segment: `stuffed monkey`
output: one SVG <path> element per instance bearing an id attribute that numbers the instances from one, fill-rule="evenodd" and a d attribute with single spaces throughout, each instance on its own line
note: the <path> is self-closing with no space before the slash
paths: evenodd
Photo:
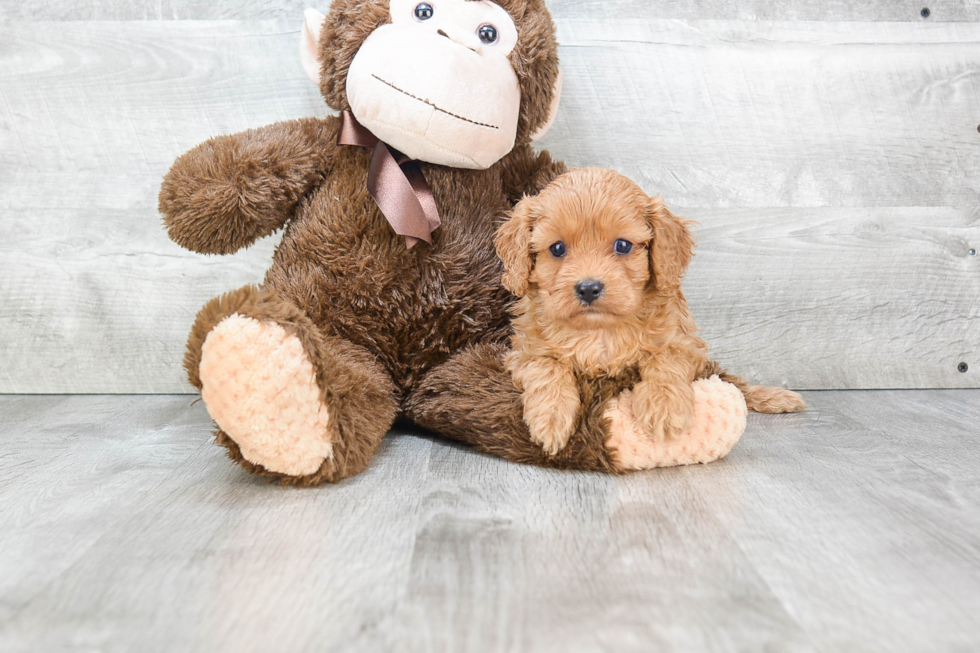
<path id="1" fill-rule="evenodd" d="M 629 379 L 610 379 L 583 390 L 585 412 L 570 445 L 552 457 L 529 439 L 518 392 L 502 366 L 510 331 L 508 310 L 515 299 L 501 285 L 502 268 L 493 245 L 495 231 L 522 196 L 535 194 L 567 168 L 530 145 L 553 121 L 561 85 L 554 26 L 542 0 L 438 0 L 334 0 L 327 16 L 307 10 L 300 49 L 303 64 L 338 117 L 287 121 L 209 140 L 178 158 L 162 184 L 159 205 L 170 237 L 183 247 L 206 254 L 230 254 L 282 228 L 285 232 L 263 283 L 229 292 L 207 303 L 197 316 L 188 341 L 184 364 L 217 426 L 216 440 L 245 469 L 288 483 L 306 485 L 335 482 L 363 471 L 397 418 L 513 461 L 556 467 L 614 472 L 719 459 L 732 448 L 745 426 L 745 408 L 786 411 L 797 405 L 792 392 L 756 387 L 708 368 L 695 381 L 695 428 L 675 441 L 655 443 L 635 427 L 630 412 Z"/>

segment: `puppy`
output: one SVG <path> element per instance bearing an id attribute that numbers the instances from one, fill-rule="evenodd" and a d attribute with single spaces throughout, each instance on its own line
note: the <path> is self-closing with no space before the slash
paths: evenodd
<path id="1" fill-rule="evenodd" d="M 618 375 L 631 369 L 639 372 L 640 380 L 633 390 L 637 423 L 657 440 L 682 434 L 692 423 L 694 403 L 692 382 L 707 370 L 735 383 L 745 392 L 751 408 L 777 412 L 802 409 L 801 397 L 786 390 L 748 386 L 742 379 L 717 371 L 707 356 L 708 346 L 699 337 L 681 288 L 681 279 L 692 257 L 694 243 L 687 223 L 671 214 L 659 198 L 648 197 L 635 183 L 612 170 L 577 169 L 562 175 L 537 196 L 524 198 L 498 232 L 494 243 L 506 269 L 502 284 L 520 299 L 515 308 L 513 346 L 505 364 L 523 395 L 524 417 L 533 439 L 552 455 L 563 449 L 576 428 L 581 405 L 576 379 Z"/>

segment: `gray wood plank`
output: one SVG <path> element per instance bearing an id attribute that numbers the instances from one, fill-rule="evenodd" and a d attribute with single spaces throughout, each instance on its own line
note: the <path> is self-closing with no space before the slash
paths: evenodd
<path id="1" fill-rule="evenodd" d="M 969 387 L 977 385 L 976 374 L 958 372 L 959 363 L 967 361 L 973 370 L 980 341 L 980 262 L 968 252 L 980 238 L 978 223 L 953 208 L 817 208 L 731 209 L 694 209 L 682 212 L 699 221 L 699 245 L 685 284 L 692 311 L 715 357 L 742 375 L 792 387 L 833 388 Z"/>
<path id="2" fill-rule="evenodd" d="M 756 23 L 737 21 L 662 21 L 641 15 L 629 20 L 565 20 L 560 28 L 567 82 L 562 112 L 545 142 L 575 164 L 602 159 L 607 166 L 627 171 L 681 207 L 952 206 L 977 219 L 980 182 L 971 172 L 980 160 L 977 102 L 980 86 L 975 72 L 980 60 L 980 24 Z"/>
<path id="3" fill-rule="evenodd" d="M 939 402 L 965 409 L 979 402 L 975 391 L 865 392 L 807 393 L 814 411 L 784 420 L 758 417 L 741 453 L 753 460 L 737 478 L 738 499 L 731 504 L 715 503 L 721 522 L 752 543 L 743 551 L 806 632 L 819 632 L 827 650 L 968 650 L 979 630 L 963 620 L 980 605 L 980 514 L 975 503 L 980 497 L 975 473 L 978 450 L 977 430 L 960 416 L 934 414 L 929 408 Z M 889 625 L 891 606 L 901 602 L 907 625 L 897 631 Z M 798 440 L 775 436 L 795 427 L 800 430 Z M 847 622 L 862 624 L 857 631 L 846 626 Z M 936 630 L 948 632 L 937 640 Z"/>
<path id="4" fill-rule="evenodd" d="M 390 437 L 378 459 L 377 470 L 329 492 L 298 492 L 272 486 L 231 466 L 217 447 L 206 445 L 212 427 L 198 402 L 190 425 L 183 417 L 190 402 L 186 397 L 84 397 L 39 399 L 26 397 L 0 399 L 0 414 L 11 402 L 31 403 L 40 415 L 11 424 L 8 451 L 33 460 L 44 473 L 25 473 L 0 485 L 0 513 L 3 517 L 0 600 L 0 651 L 96 648 L 100 650 L 275 650 L 310 647 L 314 633 L 303 629 L 289 633 L 291 626 L 319 624 L 332 638 L 357 636 L 357 618 L 390 610 L 407 570 L 414 534 L 415 497 L 399 494 L 399 488 L 419 486 L 430 444 L 428 440 Z M 166 428 L 167 438 L 151 437 L 161 405 L 176 418 Z M 60 616 L 36 632 L 36 609 L 47 602 Z M 280 618 L 293 613 L 301 616 L 299 624 L 271 623 L 267 606 L 275 605 Z M 181 455 L 169 455 L 166 475 L 155 474 L 156 462 L 178 443 Z M 65 449 L 70 466 L 44 456 L 53 444 Z M 113 413 L 116 428 L 107 433 L 96 427 L 107 411 Z M 134 630 L 124 635 L 116 629 L 116 619 L 125 613 Z M 115 456 L 100 455 L 101 464 L 91 465 L 89 459 L 109 445 Z M 313 606 L 310 599 L 330 596 L 330 605 Z M 123 487 L 123 479 L 142 480 L 142 485 Z M 345 575 L 349 580 L 346 590 L 335 583 Z M 90 579 L 97 574 L 104 579 L 93 586 Z M 160 620 L 161 607 L 170 615 Z M 76 422 L 91 425 L 77 430 Z"/>
<path id="5" fill-rule="evenodd" d="M 968 254 L 980 246 L 979 169 L 980 25 L 967 23 L 769 22 L 654 19 L 656 8 L 635 8 L 629 22 L 585 2 L 570 2 L 559 24 L 567 79 L 562 113 L 544 145 L 573 165 L 605 165 L 619 169 L 701 224 L 699 252 L 686 285 L 696 317 L 720 360 L 759 381 L 809 388 L 976 387 L 978 376 L 980 258 Z M 297 62 L 295 21 L 202 21 L 13 23 L 0 26 L 0 327 L 0 392 L 187 392 L 180 363 L 185 335 L 198 308 L 213 295 L 261 279 L 276 237 L 233 257 L 204 257 L 183 251 L 165 238 L 155 207 L 159 180 L 176 156 L 207 137 L 300 116 L 327 114 Z M 966 375 L 956 371 L 960 361 L 972 366 Z"/>
<path id="6" fill-rule="evenodd" d="M 200 423 L 199 410 L 190 410 L 190 398 L 144 397 L 136 401 L 103 397 L 54 397 L 43 400 L 26 396 L 4 398 L 0 404 L 0 439 L 4 442 L 0 458 L 0 548 L 0 626 L 74 564 L 111 529 L 118 526 L 151 495 L 155 488 L 204 447 L 194 431 Z"/>
<path id="7" fill-rule="evenodd" d="M 888 21 L 975 22 L 980 20 L 980 3 L 976 0 L 943 0 L 939 2 L 904 0 L 868 0 L 860 3 L 843 0 L 832 0 L 816 3 L 799 0 L 550 0 L 549 7 L 556 19 L 589 15 L 600 18 L 646 14 L 667 19 L 788 20 L 832 21 Z M 264 0 L 220 1 L 188 0 L 85 0 L 70 2 L 51 0 L 32 0 L 28 2 L 1 0 L 0 17 L 10 20 L 189 20 L 296 18 L 302 16 L 303 9 L 312 6 L 325 12 L 329 1 L 291 0 L 271 3 Z M 925 20 L 921 12 L 925 6 L 931 11 Z"/>
<path id="8" fill-rule="evenodd" d="M 302 490 L 271 486 L 236 469 L 209 440 L 210 424 L 202 405 L 182 397 L 0 397 L 4 445 L 0 471 L 0 651 L 48 650 L 157 651 L 369 650 L 538 651 L 596 650 L 741 651 L 970 651 L 980 646 L 980 484 L 975 471 L 980 460 L 980 391 L 807 392 L 811 410 L 791 416 L 751 415 L 747 433 L 729 457 L 716 464 L 616 477 L 521 467 L 442 441 L 400 432 L 389 437 L 369 471 L 339 486 Z"/>

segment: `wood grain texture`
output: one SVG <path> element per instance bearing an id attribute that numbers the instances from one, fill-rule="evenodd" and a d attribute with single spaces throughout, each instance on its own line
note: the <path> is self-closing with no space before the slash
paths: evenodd
<path id="1" fill-rule="evenodd" d="M 868 0 L 864 2 L 851 2 L 847 0 L 827 0 L 819 3 L 794 0 L 549 0 L 549 8 L 557 19 L 586 16 L 602 19 L 611 16 L 645 15 L 665 19 L 688 19 L 852 21 L 882 21 L 975 22 L 980 20 L 980 0 L 943 0 L 936 2 L 908 0 Z M 127 0 L 77 0 L 70 2 L 55 0 L 0 0 L 0 17 L 12 20 L 194 20 L 296 18 L 309 6 L 325 11 L 329 4 L 328 0 L 285 0 L 274 3 L 263 0 Z M 923 6 L 931 9 L 928 18 L 924 19 L 921 13 Z"/>
<path id="2" fill-rule="evenodd" d="M 699 251 L 685 285 L 695 314 L 716 355 L 728 366 L 759 381 L 808 388 L 977 387 L 980 367 L 980 256 L 980 192 L 980 24 L 963 22 L 756 22 L 741 20 L 661 20 L 656 5 L 622 2 L 631 18 L 584 0 L 556 4 L 566 81 L 562 112 L 543 145 L 573 165 L 606 165 L 635 178 L 651 193 L 663 193 L 669 206 L 701 222 Z M 276 241 L 275 236 L 234 257 L 207 257 L 185 252 L 167 240 L 155 208 L 159 180 L 177 155 L 210 136 L 301 116 L 325 114 L 327 110 L 297 63 L 295 18 L 268 20 L 68 22 L 8 22 L 0 27 L 0 392 L 182 392 L 188 390 L 180 365 L 185 336 L 198 307 L 215 294 L 261 279 Z"/>
<path id="3" fill-rule="evenodd" d="M 715 464 L 617 477 L 521 467 L 442 441 L 402 432 L 390 435 L 369 471 L 339 486 L 300 490 L 268 485 L 233 466 L 210 440 L 210 422 L 202 405 L 184 397 L 0 397 L 4 446 L 0 463 L 0 646 L 5 653 L 57 650 L 142 651 L 396 650 L 501 651 L 966 651 L 980 648 L 980 484 L 975 473 L 980 461 L 980 391 L 807 392 L 810 411 L 790 416 L 750 415 L 747 433 L 729 457 Z"/>

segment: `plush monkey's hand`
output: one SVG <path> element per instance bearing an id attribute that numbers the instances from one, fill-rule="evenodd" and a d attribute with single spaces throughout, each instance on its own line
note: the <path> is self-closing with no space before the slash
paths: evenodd
<path id="1" fill-rule="evenodd" d="M 691 383 L 664 383 L 654 379 L 640 381 L 634 388 L 634 412 L 637 424 L 649 434 L 654 441 L 672 438 L 684 433 L 693 423 L 694 405 L 694 392 Z"/>
<path id="2" fill-rule="evenodd" d="M 305 119 L 277 123 L 261 128 L 211 139 L 199 145 L 178 158 L 164 178 L 159 197 L 159 208 L 171 239 L 185 248 L 202 253 L 215 254 L 232 253 L 281 228 L 293 214 L 299 202 L 329 172 L 331 152 L 335 149 L 336 120 Z"/>

